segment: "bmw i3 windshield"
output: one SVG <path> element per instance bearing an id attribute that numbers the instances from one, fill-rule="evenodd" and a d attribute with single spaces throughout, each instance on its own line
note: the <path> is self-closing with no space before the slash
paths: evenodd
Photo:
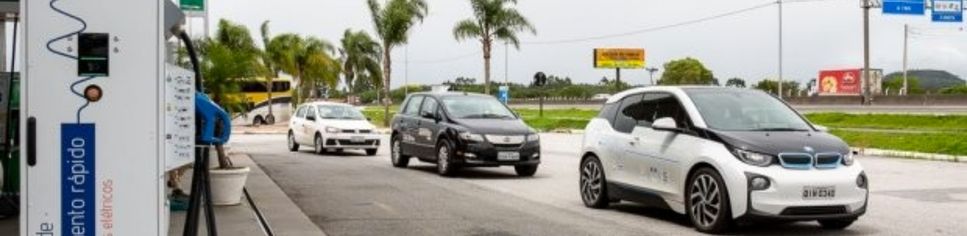
<path id="1" fill-rule="evenodd" d="M 453 118 L 462 119 L 516 119 L 516 116 L 504 105 L 497 100 L 491 97 L 465 96 L 453 96 L 449 97 L 444 97 L 442 100 L 447 110 Z"/>
<path id="2" fill-rule="evenodd" d="M 715 130 L 730 131 L 807 131 L 813 129 L 808 123 L 789 107 L 775 98 L 761 91 L 734 89 L 727 90 L 715 89 L 685 89 L 686 92 L 692 100 L 708 127 Z"/>

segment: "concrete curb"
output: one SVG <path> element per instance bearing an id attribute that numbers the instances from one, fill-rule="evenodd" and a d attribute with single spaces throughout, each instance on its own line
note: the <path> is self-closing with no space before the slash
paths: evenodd
<path id="1" fill-rule="evenodd" d="M 247 154 L 241 153 L 232 154 L 232 159 L 236 165 L 250 167 L 251 169 L 246 186 L 253 200 L 263 214 L 275 235 L 326 235 L 282 190 Z M 261 232 L 251 232 L 255 235 L 261 235 Z"/>
<path id="2" fill-rule="evenodd" d="M 858 151 L 862 155 L 868 155 L 890 157 L 913 159 L 938 161 L 955 162 L 967 163 L 967 156 L 959 156 L 942 154 L 926 153 L 908 151 L 892 150 L 869 148 L 857 148 L 855 147 L 852 149 Z"/>

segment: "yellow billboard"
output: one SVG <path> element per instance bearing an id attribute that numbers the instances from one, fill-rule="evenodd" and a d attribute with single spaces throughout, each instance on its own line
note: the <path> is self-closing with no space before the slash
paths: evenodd
<path id="1" fill-rule="evenodd" d="M 646 57 L 645 50 L 641 48 L 599 48 L 594 50 L 594 68 L 612 68 L 635 69 L 640 69 L 645 68 Z"/>

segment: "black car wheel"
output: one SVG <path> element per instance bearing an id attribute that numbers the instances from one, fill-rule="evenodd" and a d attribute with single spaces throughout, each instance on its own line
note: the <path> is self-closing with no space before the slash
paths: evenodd
<path id="1" fill-rule="evenodd" d="M 274 125 L 276 121 L 274 115 L 270 115 L 272 114 L 268 115 L 267 115 L 264 120 L 267 125 Z"/>
<path id="2" fill-rule="evenodd" d="M 449 141 L 443 140 L 437 146 L 437 169 L 438 173 L 442 176 L 452 176 L 454 173 L 456 168 L 452 162 L 453 160 L 452 145 Z"/>
<path id="3" fill-rule="evenodd" d="M 394 167 L 403 168 L 407 167 L 410 157 L 402 155 L 401 146 L 401 141 L 398 136 L 393 136 L 391 143 L 391 160 Z"/>
<path id="4" fill-rule="evenodd" d="M 538 168 L 538 165 L 517 165 L 519 166 L 515 166 L 515 172 L 516 172 L 518 176 L 527 177 L 529 177 L 534 176 Z"/>
<path id="5" fill-rule="evenodd" d="M 314 142 L 314 150 L 316 154 L 323 154 L 327 151 L 326 150 L 323 144 L 323 139 L 320 134 L 319 136 L 318 133 L 315 137 Z"/>
<path id="6" fill-rule="evenodd" d="M 295 140 L 294 135 L 295 134 L 291 131 L 288 132 L 287 145 L 289 150 L 293 152 L 295 152 L 299 150 L 299 145 Z"/>
<path id="7" fill-rule="evenodd" d="M 257 126 L 255 127 L 262 125 L 264 122 L 262 117 L 261 116 L 257 116 L 253 118 L 252 126 Z"/>
<path id="8" fill-rule="evenodd" d="M 731 228 L 732 224 L 731 212 L 727 188 L 719 173 L 713 169 L 705 167 L 697 170 L 689 178 L 687 190 L 686 209 L 690 220 L 698 231 L 705 233 L 720 233 L 726 231 Z"/>
<path id="9" fill-rule="evenodd" d="M 841 230 L 846 228 L 850 226 L 856 219 L 854 218 L 850 218 L 852 219 L 840 219 L 820 220 L 818 221 L 823 228 L 826 229 L 837 230 Z"/>
<path id="10" fill-rule="evenodd" d="M 584 161 L 579 169 L 580 173 L 579 185 L 583 202 L 588 207 L 601 209 L 602 208 L 606 208 L 609 204 L 609 198 L 606 187 L 606 178 L 600 160 L 595 156 L 588 156 Z"/>

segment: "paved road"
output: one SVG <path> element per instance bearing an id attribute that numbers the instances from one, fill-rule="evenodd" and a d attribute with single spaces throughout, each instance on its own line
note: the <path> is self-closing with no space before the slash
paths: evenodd
<path id="1" fill-rule="evenodd" d="M 234 150 L 247 151 L 317 225 L 330 235 L 688 235 L 697 234 L 688 224 L 687 219 L 672 212 L 624 202 L 606 210 L 586 209 L 581 202 L 577 189 L 578 144 L 581 138 L 577 135 L 545 134 L 542 141 L 544 146 L 544 162 L 534 178 L 517 178 L 511 168 L 488 169 L 484 168 L 466 169 L 454 178 L 442 178 L 433 173 L 433 165 L 413 162 L 408 170 L 391 167 L 385 146 L 376 157 L 353 154 L 318 156 L 305 151 L 292 153 L 285 150 L 284 136 L 279 135 L 242 135 L 234 137 Z M 860 157 L 871 179 L 872 194 L 868 213 L 846 231 L 824 231 L 814 222 L 745 226 L 736 233 L 756 235 L 836 234 L 841 235 L 963 235 L 967 230 L 967 180 L 967 165 L 963 164 L 869 157 Z"/>

